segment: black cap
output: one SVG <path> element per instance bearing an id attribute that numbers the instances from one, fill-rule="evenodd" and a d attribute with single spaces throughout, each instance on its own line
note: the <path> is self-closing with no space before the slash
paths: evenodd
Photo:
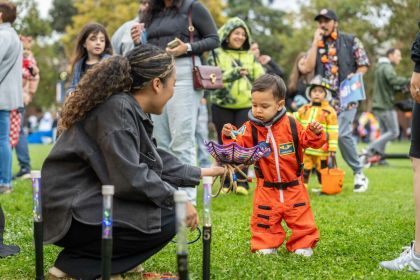
<path id="1" fill-rule="evenodd" d="M 338 19 L 336 13 L 334 11 L 327 9 L 322 9 L 319 13 L 314 19 L 316 21 L 317 21 L 322 17 L 333 20 L 337 21 Z"/>

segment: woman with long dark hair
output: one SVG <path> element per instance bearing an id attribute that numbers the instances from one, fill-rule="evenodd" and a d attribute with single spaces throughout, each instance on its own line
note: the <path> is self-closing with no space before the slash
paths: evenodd
<path id="1" fill-rule="evenodd" d="M 184 164 L 171 154 L 156 147 L 155 141 L 152 137 L 153 127 L 150 114 L 161 114 L 165 105 L 173 95 L 175 84 L 175 64 L 173 58 L 161 49 L 149 44 L 132 49 L 126 57 L 116 56 L 105 59 L 85 74 L 78 86 L 78 93 L 69 96 L 65 102 L 59 126 L 61 134 L 42 167 L 42 205 L 44 221 L 44 242 L 63 247 L 50 272 L 54 277 L 73 277 L 79 279 L 97 279 L 101 272 L 101 237 L 102 207 L 101 185 L 114 185 L 114 189 L 112 274 L 119 274 L 134 268 L 162 249 L 175 236 L 174 192 L 180 185 L 192 187 L 199 184 L 200 177 L 219 175 L 223 173 L 223 167 L 204 168 L 202 169 Z M 197 211 L 191 203 L 187 203 L 187 225 L 194 229 L 198 223 Z"/>

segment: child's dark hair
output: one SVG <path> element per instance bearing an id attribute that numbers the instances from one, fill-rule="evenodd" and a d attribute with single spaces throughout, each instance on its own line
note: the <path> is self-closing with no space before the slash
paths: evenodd
<path id="1" fill-rule="evenodd" d="M 147 86 L 152 79 L 157 78 L 161 79 L 164 85 L 175 69 L 175 65 L 174 58 L 158 47 L 146 44 L 137 47 L 126 54 L 126 57 L 120 56 L 114 56 L 104 59 L 87 71 L 80 81 L 75 92 L 67 97 L 62 110 L 58 131 L 61 132 L 69 128 L 75 123 L 85 118 L 86 114 L 100 104 L 106 101 L 111 95 L 123 92 L 127 94 L 131 94 Z"/>
<path id="2" fill-rule="evenodd" d="M 269 74 L 265 74 L 255 80 L 252 86 L 251 93 L 258 91 L 262 92 L 263 91 L 271 90 L 275 99 L 277 100 L 281 100 L 285 99 L 287 90 L 284 82 L 282 78 L 276 75 Z"/>
<path id="3" fill-rule="evenodd" d="M 2 20 L 3 22 L 7 22 L 11 24 L 13 24 L 16 19 L 16 13 L 17 15 L 16 9 L 16 5 L 10 2 L 4 1 L 0 1 L 0 13 L 2 13 Z"/>
<path id="4" fill-rule="evenodd" d="M 82 58 L 87 57 L 88 53 L 85 47 L 83 46 L 90 34 L 97 34 L 100 32 L 104 34 L 105 38 L 105 46 L 103 54 L 107 54 L 112 55 L 113 52 L 111 43 L 108 35 L 106 30 L 104 26 L 98 23 L 87 23 L 82 29 L 77 38 L 75 50 L 72 62 L 72 73 L 75 64 Z"/>

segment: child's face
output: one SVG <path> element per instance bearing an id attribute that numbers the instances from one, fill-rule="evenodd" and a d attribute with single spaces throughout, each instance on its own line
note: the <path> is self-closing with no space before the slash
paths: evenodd
<path id="1" fill-rule="evenodd" d="M 276 100 L 271 90 L 264 91 L 256 91 L 252 93 L 252 112 L 253 116 L 261 121 L 266 122 L 271 120 L 276 114 L 279 111 L 284 107 L 285 100 Z"/>
<path id="2" fill-rule="evenodd" d="M 99 33 L 91 33 L 87 38 L 83 46 L 85 47 L 89 55 L 98 56 L 102 54 L 104 52 L 105 48 L 105 35 L 101 32 L 97 32 Z"/>
<path id="3" fill-rule="evenodd" d="M 324 100 L 326 96 L 326 93 L 323 87 L 319 86 L 316 86 L 312 88 L 310 92 L 311 101 L 316 102 L 320 102 Z"/>

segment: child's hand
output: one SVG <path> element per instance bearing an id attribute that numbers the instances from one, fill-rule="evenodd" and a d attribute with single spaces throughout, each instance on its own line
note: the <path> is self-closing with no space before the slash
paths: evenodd
<path id="1" fill-rule="evenodd" d="M 314 121 L 315 122 L 311 122 L 308 126 L 311 131 L 317 135 L 321 134 L 323 130 L 323 129 L 322 125 L 318 122 Z"/>
<path id="2" fill-rule="evenodd" d="M 228 123 L 224 125 L 222 131 L 223 135 L 228 136 L 226 137 L 231 137 L 232 135 L 232 131 L 236 129 L 235 128 L 232 124 Z"/>

